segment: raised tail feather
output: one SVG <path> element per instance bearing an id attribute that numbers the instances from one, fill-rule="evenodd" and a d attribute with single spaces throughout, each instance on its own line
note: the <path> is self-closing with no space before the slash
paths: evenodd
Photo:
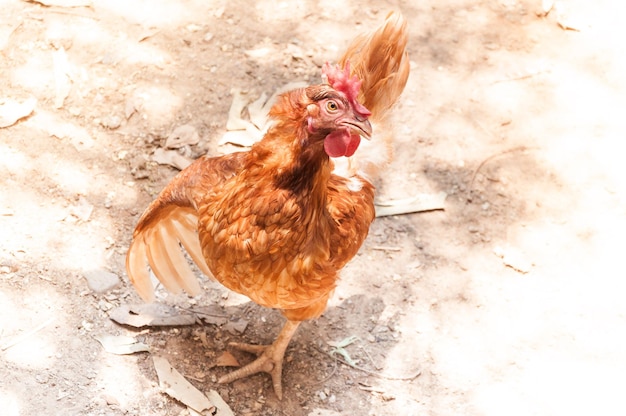
<path id="1" fill-rule="evenodd" d="M 363 34 L 356 37 L 349 46 L 339 61 L 340 66 L 344 66 L 349 60 L 352 75 L 357 75 L 362 83 L 358 100 L 372 112 L 372 121 L 381 121 L 393 106 L 404 89 L 407 82 L 410 70 L 410 64 L 406 47 L 408 40 L 405 18 L 399 13 L 393 11 L 387 17 L 384 23 L 372 32 Z"/>
<path id="2" fill-rule="evenodd" d="M 407 82 L 410 70 L 410 64 L 407 49 L 408 36 L 405 18 L 399 12 L 391 12 L 383 24 L 371 32 L 360 35 L 353 40 L 339 61 L 340 66 L 344 66 L 349 60 L 352 75 L 357 75 L 362 82 L 358 100 L 372 112 L 371 120 L 374 128 L 374 135 L 371 141 L 362 141 L 358 151 L 349 160 L 346 166 L 338 167 L 339 174 L 349 176 L 357 172 L 372 181 L 378 176 L 380 170 L 390 162 L 393 155 L 392 148 L 393 130 L 389 122 L 389 113 L 403 91 Z M 344 163 L 339 161 L 339 165 Z"/>

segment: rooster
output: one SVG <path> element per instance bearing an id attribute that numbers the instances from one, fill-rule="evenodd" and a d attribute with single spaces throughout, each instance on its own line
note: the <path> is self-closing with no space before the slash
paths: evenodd
<path id="1" fill-rule="evenodd" d="M 341 66 L 323 65 L 324 83 L 281 94 L 270 111 L 271 126 L 263 138 L 248 151 L 217 157 L 201 157 L 177 175 L 143 213 L 135 229 L 126 262 L 128 276 L 143 300 L 154 301 L 154 290 L 148 266 L 168 291 L 178 292 L 182 289 L 192 295 L 199 294 L 201 288 L 181 249 L 181 245 L 203 273 L 262 306 L 279 309 L 287 320 L 273 344 L 268 346 L 233 343 L 231 347 L 257 354 L 257 360 L 218 379 L 222 384 L 260 372 L 270 373 L 277 398 L 281 399 L 283 394 L 281 379 L 284 353 L 300 322 L 321 316 L 338 281 L 338 273 L 358 251 L 375 216 L 373 180 L 378 168 L 390 158 L 390 131 L 386 125 L 388 112 L 403 90 L 409 73 L 409 62 L 405 47 L 407 42 L 406 23 L 401 15 L 392 13 L 378 29 L 355 39 L 339 62 Z M 360 138 L 372 139 L 372 123 L 385 132 L 380 138 L 373 137 L 373 150 L 359 158 Z M 351 159 L 340 173 L 331 158 Z"/>

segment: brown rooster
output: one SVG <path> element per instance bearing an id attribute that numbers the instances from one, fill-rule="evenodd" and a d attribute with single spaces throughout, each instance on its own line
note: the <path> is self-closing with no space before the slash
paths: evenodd
<path id="1" fill-rule="evenodd" d="M 274 343 L 267 346 L 234 343 L 230 346 L 257 354 L 255 361 L 219 379 L 223 384 L 259 372 L 270 372 L 276 396 L 282 398 L 281 372 L 284 353 L 300 322 L 321 316 L 337 283 L 339 270 L 357 253 L 374 218 L 374 187 L 370 181 L 380 164 L 389 158 L 388 133 L 376 144 L 382 147 L 359 159 L 354 155 L 342 176 L 334 173 L 331 158 L 352 157 L 360 144 L 360 137 L 370 139 L 372 129 L 369 118 L 383 129 L 387 113 L 404 88 L 409 72 L 409 62 L 405 49 L 407 38 L 404 19 L 398 14 L 391 14 L 377 30 L 354 40 L 341 60 L 345 70 L 325 65 L 323 71 L 326 83 L 288 92 L 280 96 L 269 113 L 273 123 L 263 138 L 248 151 L 217 157 L 201 157 L 175 177 L 146 210 L 137 224 L 127 257 L 127 272 L 141 297 L 147 301 L 154 300 L 154 292 L 147 265 L 169 291 L 178 292 L 182 289 L 193 295 L 201 291 L 199 284 L 180 249 L 181 244 L 202 271 L 228 288 L 245 295 L 260 305 L 281 310 L 287 321 Z"/>

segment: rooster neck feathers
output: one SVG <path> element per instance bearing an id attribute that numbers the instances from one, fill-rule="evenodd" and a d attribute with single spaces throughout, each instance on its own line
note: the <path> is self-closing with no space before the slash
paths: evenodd
<path id="1" fill-rule="evenodd" d="M 274 178 L 274 183 L 277 188 L 289 191 L 295 195 L 325 197 L 326 193 L 326 184 L 330 176 L 331 167 L 329 157 L 324 151 L 323 140 L 328 131 L 309 131 L 308 126 L 308 106 L 328 96 L 330 89 L 324 85 L 314 88 L 295 90 L 281 96 L 279 101 L 273 108 L 270 114 L 274 120 L 274 124 L 263 140 L 253 147 L 250 160 L 256 160 L 257 165 L 262 159 L 263 168 L 275 173 Z"/>

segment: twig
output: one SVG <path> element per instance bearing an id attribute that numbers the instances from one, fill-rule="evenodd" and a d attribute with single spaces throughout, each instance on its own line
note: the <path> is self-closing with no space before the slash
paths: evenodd
<path id="1" fill-rule="evenodd" d="M 5 351 L 23 341 L 29 337 L 40 331 L 53 322 L 56 318 L 55 316 L 47 321 L 33 329 L 19 336 L 14 340 L 0 347 L 0 351 Z"/>
<path id="2" fill-rule="evenodd" d="M 538 147 L 518 146 L 519 147 L 512 148 L 492 155 L 483 160 L 479 165 L 474 172 L 471 180 L 469 186 L 470 190 L 473 186 L 474 180 L 479 172 L 487 163 L 496 158 L 507 154 L 516 152 L 520 151 L 524 151 L 537 148 Z"/>
<path id="3" fill-rule="evenodd" d="M 311 386 L 315 386 L 326 383 L 329 380 L 334 376 L 337 370 L 338 366 L 338 360 L 336 356 L 334 356 L 335 360 L 334 362 L 334 366 L 330 374 L 325 378 L 319 381 L 312 384 L 311 385 Z"/>
<path id="4" fill-rule="evenodd" d="M 399 247 L 383 246 L 375 246 L 371 247 L 372 250 L 389 251 L 399 251 L 403 250 Z"/>
<path id="5" fill-rule="evenodd" d="M 421 374 L 421 370 L 417 370 L 416 373 L 410 376 L 402 377 L 391 376 L 380 373 L 375 371 L 369 370 L 359 366 L 349 363 L 344 359 L 324 351 L 317 349 L 319 351 L 340 362 L 352 368 L 370 375 L 381 378 L 389 380 L 402 381 L 410 381 L 416 378 Z"/>
<path id="6" fill-rule="evenodd" d="M 494 81 L 493 81 L 491 85 L 495 85 L 494 84 L 506 82 L 523 80 L 531 78 L 542 74 L 547 72 L 549 71 L 537 71 L 515 77 L 502 79 Z"/>
<path id="7" fill-rule="evenodd" d="M 373 358 L 367 349 L 361 345 L 359 347 L 366 355 L 374 367 L 378 370 L 382 369 L 383 368 L 375 363 Z"/>
<path id="8" fill-rule="evenodd" d="M 362 383 L 358 383 L 358 387 L 362 390 L 375 393 L 384 393 L 384 390 L 374 387 L 366 385 Z"/>
<path id="9" fill-rule="evenodd" d="M 197 310 L 193 308 L 180 307 L 180 309 L 189 312 L 193 313 L 197 315 L 201 315 L 214 317 L 223 318 L 228 318 L 231 316 L 227 314 L 211 313 Z"/>
<path id="10" fill-rule="evenodd" d="M 201 382 L 201 383 L 205 381 L 205 379 L 203 378 L 199 378 L 192 376 L 191 376 L 187 374 L 183 374 L 184 377 L 188 379 L 195 380 L 193 381 Z"/>

